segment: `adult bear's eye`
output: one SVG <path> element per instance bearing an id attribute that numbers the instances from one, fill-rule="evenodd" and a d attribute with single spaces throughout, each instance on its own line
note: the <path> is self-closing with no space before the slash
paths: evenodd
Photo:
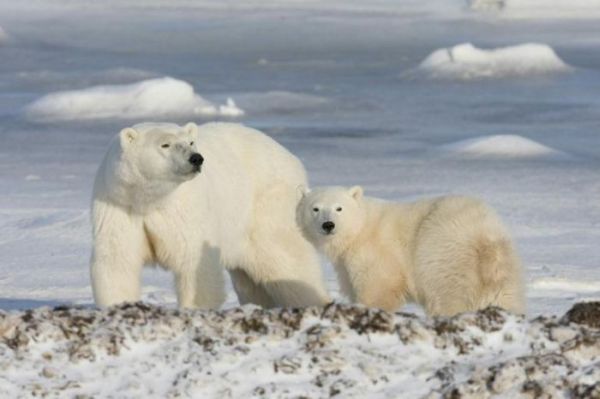
<path id="1" fill-rule="evenodd" d="M 169 148 L 170 146 L 170 144 L 164 144 L 160 146 L 163 148 Z"/>
<path id="2" fill-rule="evenodd" d="M 319 210 L 320 209 L 316 207 L 314 208 L 313 209 L 314 212 L 318 212 Z"/>
<path id="3" fill-rule="evenodd" d="M 340 207 L 336 208 L 337 213 L 338 212 L 341 212 L 342 211 L 342 207 Z"/>
<path id="4" fill-rule="evenodd" d="M 190 146 L 193 146 L 194 144 L 193 140 L 191 143 L 190 141 Z"/>

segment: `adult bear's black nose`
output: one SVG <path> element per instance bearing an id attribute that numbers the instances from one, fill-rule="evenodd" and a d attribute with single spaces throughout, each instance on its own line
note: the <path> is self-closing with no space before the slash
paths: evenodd
<path id="1" fill-rule="evenodd" d="M 189 161 L 192 165 L 199 167 L 200 166 L 201 166 L 204 160 L 204 159 L 201 154 L 197 153 L 194 153 L 190 156 Z"/>
<path id="2" fill-rule="evenodd" d="M 327 221 L 322 224 L 322 227 L 325 232 L 329 233 L 335 228 L 335 224 L 331 221 Z"/>

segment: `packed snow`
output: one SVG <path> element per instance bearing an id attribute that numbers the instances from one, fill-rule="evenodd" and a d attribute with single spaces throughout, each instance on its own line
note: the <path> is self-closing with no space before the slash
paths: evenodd
<path id="1" fill-rule="evenodd" d="M 552 48 L 544 44 L 530 43 L 487 50 L 478 48 L 469 43 L 464 43 L 455 46 L 436 50 L 424 59 L 419 66 L 419 70 L 434 78 L 464 79 L 465 80 L 483 78 L 498 78 L 514 76 L 522 76 L 566 72 L 571 69 L 565 62 L 560 59 Z"/>
<path id="2" fill-rule="evenodd" d="M 540 158 L 544 157 L 557 158 L 566 158 L 567 154 L 561 152 L 554 149 L 521 136 L 515 135 L 496 135 L 492 136 L 478 137 L 448 144 L 441 147 L 442 150 L 450 154 L 459 155 L 464 155 L 482 158 L 488 157 L 493 158 Z"/>
<path id="3" fill-rule="evenodd" d="M 164 77 L 123 85 L 102 85 L 79 90 L 53 92 L 42 97 L 27 106 L 25 110 L 28 116 L 37 120 L 67 120 L 113 118 L 128 119 L 151 118 L 149 119 L 201 115 L 241 116 L 245 112 L 237 107 L 234 101 L 230 98 L 224 105 L 215 105 L 194 92 L 194 88 L 189 83 L 169 77 Z"/>
<path id="4" fill-rule="evenodd" d="M 576 290 L 580 292 L 596 293 L 600 291 L 600 281 L 571 280 L 567 279 L 547 277 L 549 278 L 543 278 L 536 280 L 532 287 L 543 290 L 558 290 L 567 291 Z"/>
<path id="5" fill-rule="evenodd" d="M 101 310 L 62 307 L 6 314 L 0 311 L 0 397 L 50 396 L 73 397 L 109 397 L 116 393 L 123 397 L 200 397 L 223 398 L 261 397 L 276 398 L 307 397 L 431 398 L 444 397 L 597 397 L 600 393 L 600 302 L 577 305 L 563 317 L 540 317 L 530 320 L 493 308 L 452 318 L 426 319 L 407 314 L 392 314 L 359 306 L 329 305 L 323 308 L 264 310 L 250 306 L 224 311 L 180 311 L 137 303 Z"/>

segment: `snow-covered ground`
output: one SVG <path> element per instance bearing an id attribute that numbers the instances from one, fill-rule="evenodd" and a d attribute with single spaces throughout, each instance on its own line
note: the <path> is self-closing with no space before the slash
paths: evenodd
<path id="1" fill-rule="evenodd" d="M 425 319 L 406 314 L 391 314 L 361 307 L 331 305 L 324 308 L 265 310 L 249 306 L 221 312 L 181 311 L 140 304 L 130 304 L 102 311 L 63 307 L 0 315 L 0 396 L 8 398 L 27 397 L 60 397 L 213 398 L 329 398 L 489 398 L 597 398 L 600 394 L 600 302 L 576 307 L 563 317 L 541 317 L 529 320 L 494 309 L 447 319 Z"/>
<path id="2" fill-rule="evenodd" d="M 501 7 L 477 7 L 461 0 L 403 1 L 304 1 L 280 0 L 237 2 L 136 0 L 101 2 L 56 0 L 19 2 L 0 0 L 0 231 L 0 309 L 18 309 L 69 303 L 92 304 L 88 270 L 90 247 L 89 203 L 94 173 L 110 138 L 125 126 L 145 120 L 158 119 L 181 123 L 189 121 L 236 120 L 265 131 L 303 159 L 313 184 L 363 184 L 367 194 L 399 201 L 449 193 L 475 195 L 491 203 L 512 228 L 527 272 L 529 315 L 562 313 L 578 300 L 600 298 L 600 55 L 600 24 L 591 15 L 600 11 L 599 3 L 591 0 L 567 10 L 564 1 L 500 1 Z M 442 64 L 456 69 L 464 59 L 471 74 L 498 72 L 493 79 L 438 79 L 428 74 L 414 73 L 436 49 L 448 58 Z M 164 271 L 149 268 L 144 274 L 144 300 L 173 306 L 172 277 Z M 340 300 L 335 275 L 324 261 L 330 291 Z M 231 289 L 226 308 L 237 304 Z M 506 18 L 526 9 L 526 18 Z M 547 68 L 568 73 L 545 73 Z"/>

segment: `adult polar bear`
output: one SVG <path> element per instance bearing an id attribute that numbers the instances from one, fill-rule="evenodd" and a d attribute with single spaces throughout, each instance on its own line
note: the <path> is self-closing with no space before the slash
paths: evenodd
<path id="1" fill-rule="evenodd" d="M 268 307 L 321 305 L 329 301 L 322 279 L 317 254 L 295 225 L 295 212 L 298 186 L 307 184 L 305 172 L 300 161 L 276 142 L 258 131 L 238 124 L 212 123 L 199 126 L 191 122 L 183 127 L 174 124 L 146 123 L 123 129 L 112 141 L 96 176 L 92 208 L 94 245 L 91 263 L 91 279 L 96 303 L 100 306 L 139 300 L 141 271 L 144 264 L 154 263 L 174 272 L 179 306 L 216 309 L 225 299 L 222 265 L 229 270 L 240 303 L 254 303 Z"/>

